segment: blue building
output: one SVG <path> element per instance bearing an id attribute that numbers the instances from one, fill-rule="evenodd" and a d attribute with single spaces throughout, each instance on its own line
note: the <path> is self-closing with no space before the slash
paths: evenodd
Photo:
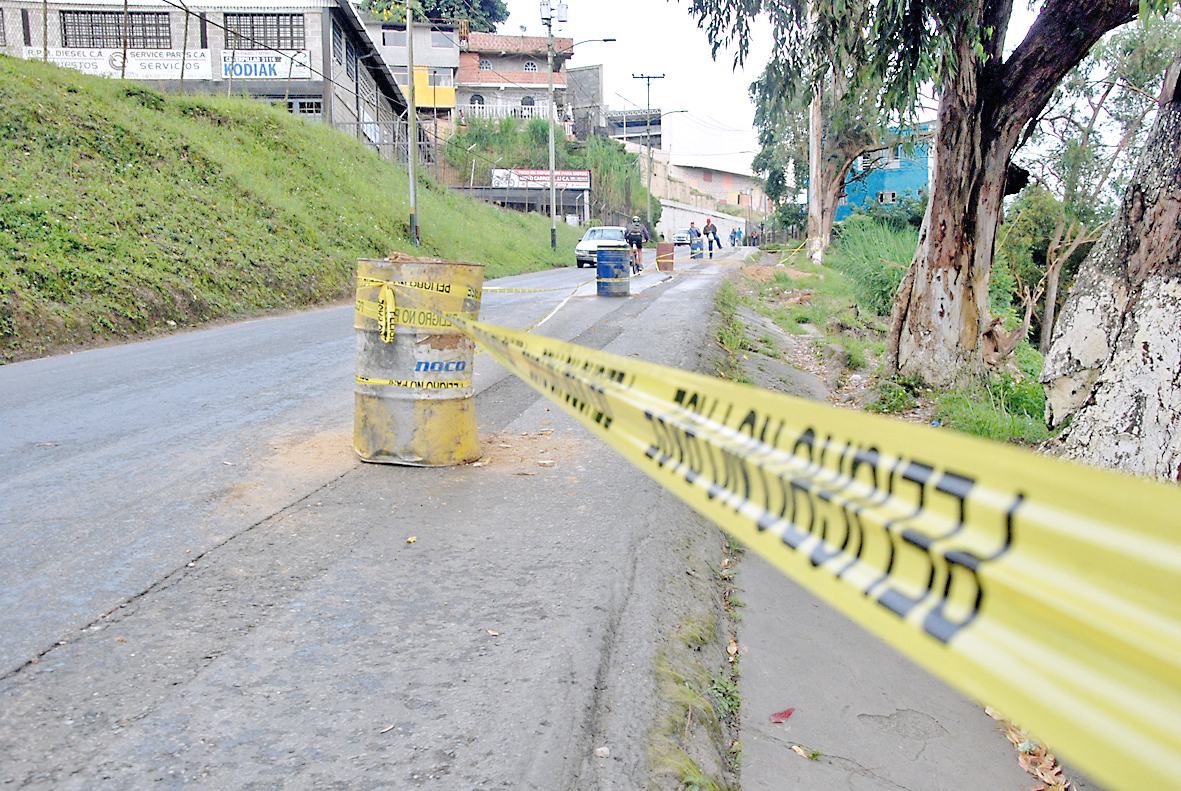
<path id="1" fill-rule="evenodd" d="M 835 215 L 836 222 L 845 219 L 852 213 L 852 208 L 875 202 L 886 205 L 892 204 L 906 196 L 919 197 L 921 190 L 928 185 L 933 164 L 931 150 L 933 123 L 923 123 L 916 128 L 912 146 L 902 143 L 876 150 L 857 158 L 847 178 L 845 192 L 840 199 Z"/>

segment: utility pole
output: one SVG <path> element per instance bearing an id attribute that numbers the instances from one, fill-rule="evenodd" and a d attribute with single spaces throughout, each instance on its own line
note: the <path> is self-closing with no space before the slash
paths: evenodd
<path id="1" fill-rule="evenodd" d="M 554 63 L 553 35 L 552 26 L 555 16 L 558 22 L 567 22 L 567 6 L 560 2 L 554 10 L 551 5 L 552 0 L 541 0 L 540 7 L 542 22 L 547 26 L 547 53 L 548 69 L 549 117 L 548 132 L 551 234 L 551 248 L 556 250 L 556 191 L 555 168 L 555 139 L 554 128 L 556 121 L 556 110 L 553 79 Z"/>
<path id="2" fill-rule="evenodd" d="M 650 93 L 651 81 L 657 79 L 663 79 L 666 75 L 638 75 L 632 74 L 632 78 L 645 80 L 647 85 L 646 116 L 647 123 L 646 136 L 646 142 L 648 153 L 647 204 L 647 223 L 650 233 L 654 233 L 652 226 L 651 198 L 653 163 L 651 139 L 651 110 Z"/>
<path id="3" fill-rule="evenodd" d="M 418 152 L 418 135 L 415 99 L 415 81 L 413 51 L 413 24 L 412 5 L 415 0 L 407 0 L 406 13 L 407 57 L 408 61 L 407 72 L 408 128 L 409 145 L 408 166 L 411 243 L 417 248 L 420 244 L 416 205 L 416 163 Z"/>

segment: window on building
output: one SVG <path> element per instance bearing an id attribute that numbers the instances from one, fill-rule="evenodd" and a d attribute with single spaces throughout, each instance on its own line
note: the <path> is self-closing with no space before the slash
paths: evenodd
<path id="1" fill-rule="evenodd" d="M 837 206 L 848 206 L 848 197 L 846 192 L 842 191 L 838 197 Z"/>
<path id="2" fill-rule="evenodd" d="M 293 99 L 288 101 L 288 106 L 289 112 L 296 115 L 308 117 L 318 117 L 322 116 L 322 100 L 316 99 Z"/>
<path id="3" fill-rule="evenodd" d="M 896 191 L 882 191 L 877 193 L 877 201 L 881 204 L 895 204 L 897 195 Z"/>
<path id="4" fill-rule="evenodd" d="M 532 61 L 526 61 L 524 65 L 524 72 L 538 72 L 538 67 L 536 63 Z"/>
<path id="5" fill-rule="evenodd" d="M 124 19 L 122 12 L 61 11 L 63 46 L 69 48 L 121 48 L 123 44 Z M 132 12 L 127 17 L 128 47 L 138 49 L 171 49 L 170 21 L 168 13 Z"/>
<path id="6" fill-rule="evenodd" d="M 709 171 L 703 171 L 702 176 L 703 181 L 710 184 L 713 180 L 713 173 Z"/>
<path id="7" fill-rule="evenodd" d="M 452 72 L 448 69 L 431 69 L 428 75 L 428 86 L 433 87 L 452 87 L 453 83 Z"/>
<path id="8" fill-rule="evenodd" d="M 4 18 L 4 14 L 2 9 L 0 9 L 0 46 L 7 46 L 6 34 L 5 31 Z"/>
<path id="9" fill-rule="evenodd" d="M 484 97 L 478 94 L 474 94 L 470 97 L 469 104 L 472 106 L 483 106 L 485 103 Z"/>
<path id="10" fill-rule="evenodd" d="M 358 102 L 370 105 L 375 105 L 377 100 L 377 95 L 376 82 L 366 70 L 361 70 L 358 82 Z"/>
<path id="11" fill-rule="evenodd" d="M 227 39 L 226 48 L 233 50 L 258 50 L 262 49 L 301 50 L 305 48 L 304 16 L 300 14 L 236 14 L 226 13 L 224 17 Z"/>
<path id="12" fill-rule="evenodd" d="M 345 53 L 345 40 L 343 30 L 334 20 L 332 28 L 332 47 L 333 57 L 336 63 L 343 65 Z"/>
<path id="13" fill-rule="evenodd" d="M 345 57 L 345 66 L 346 74 L 350 79 L 355 79 L 357 74 L 356 51 L 353 42 L 346 40 Z"/>
<path id="14" fill-rule="evenodd" d="M 432 31 L 431 36 L 431 44 L 432 48 L 451 48 L 455 46 L 453 37 L 451 33 L 447 31 Z"/>
<path id="15" fill-rule="evenodd" d="M 521 105 L 524 107 L 531 107 L 535 106 L 535 99 L 531 96 L 524 96 L 521 101 Z"/>
<path id="16" fill-rule="evenodd" d="M 402 66 L 404 67 L 393 67 L 391 70 L 398 85 L 404 87 L 408 85 L 408 67 Z"/>
<path id="17" fill-rule="evenodd" d="M 490 60 L 486 59 L 481 59 L 479 62 L 479 70 L 484 71 L 490 71 L 492 68 Z"/>
<path id="18" fill-rule="evenodd" d="M 406 33 L 405 29 L 389 28 L 383 28 L 382 33 L 382 42 L 384 46 L 407 47 Z"/>

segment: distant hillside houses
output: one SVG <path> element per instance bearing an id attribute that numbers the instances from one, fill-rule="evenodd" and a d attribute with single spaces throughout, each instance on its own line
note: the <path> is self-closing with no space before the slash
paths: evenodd
<path id="1" fill-rule="evenodd" d="M 933 123 L 924 123 L 917 126 L 909 144 L 905 142 L 877 149 L 857 158 L 846 181 L 846 187 L 835 214 L 837 222 L 846 218 L 852 213 L 853 208 L 872 204 L 891 205 L 908 196 L 917 199 L 929 183 L 933 174 L 934 158 L 930 145 L 933 138 Z"/>

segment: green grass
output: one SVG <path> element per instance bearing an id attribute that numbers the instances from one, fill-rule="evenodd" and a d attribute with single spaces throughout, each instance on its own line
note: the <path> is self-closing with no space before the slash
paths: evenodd
<path id="1" fill-rule="evenodd" d="M 1019 374 L 1005 372 L 992 378 L 985 384 L 966 391 L 951 391 L 938 394 L 935 416 L 944 426 L 967 433 L 1000 441 L 1031 445 L 1046 441 L 1052 434 L 1044 425 L 1045 396 L 1039 381 L 1042 361 L 1040 354 L 1027 343 L 1022 343 L 1014 353 Z"/>
<path id="2" fill-rule="evenodd" d="M 866 404 L 865 409 L 870 412 L 881 414 L 898 414 L 912 409 L 917 406 L 916 394 L 921 388 L 921 382 L 903 377 L 898 377 L 893 379 L 879 378 L 877 385 L 878 398 Z"/>
<path id="3" fill-rule="evenodd" d="M 750 384 L 751 380 L 745 373 L 741 362 L 744 350 L 750 347 L 742 322 L 738 318 L 736 313 L 740 298 L 737 289 L 731 281 L 724 281 L 718 289 L 715 300 L 715 306 L 720 318 L 717 334 L 717 339 L 724 353 L 717 367 L 717 375 L 725 379 Z"/>
<path id="4" fill-rule="evenodd" d="M 889 315 L 895 293 L 914 255 L 917 244 L 917 232 L 911 228 L 899 229 L 880 224 L 863 215 L 854 215 L 842 223 L 825 258 L 828 265 L 848 275 L 852 282 L 859 303 L 867 310 L 878 315 Z"/>
<path id="5" fill-rule="evenodd" d="M 43 354 L 68 345 L 141 336 L 174 326 L 330 302 L 352 292 L 356 258 L 384 256 L 395 249 L 439 258 L 485 262 L 487 278 L 570 263 L 578 229 L 559 226 L 559 251 L 550 250 L 548 218 L 506 212 L 458 196 L 423 179 L 418 208 L 423 246 L 417 250 L 409 244 L 407 179 L 404 172 L 352 139 L 324 125 L 309 123 L 256 101 L 226 97 L 165 96 L 132 83 L 95 78 L 44 64 L 0 56 L 0 174 L 0 362 Z"/>

